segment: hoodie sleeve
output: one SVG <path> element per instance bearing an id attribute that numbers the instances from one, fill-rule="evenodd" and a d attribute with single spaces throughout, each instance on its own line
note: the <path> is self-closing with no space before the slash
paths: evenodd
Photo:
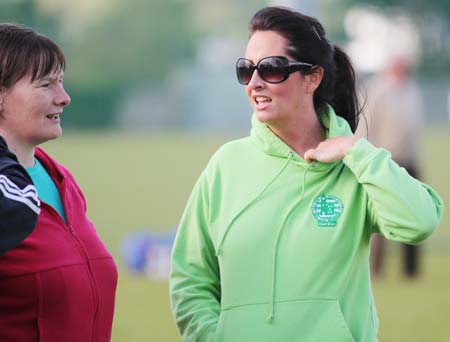
<path id="1" fill-rule="evenodd" d="M 18 162 L 14 154 L 9 151 L 3 138 L 0 137 L 0 255 L 15 247 L 33 231 L 40 211 L 40 202 L 35 188 L 30 177 L 26 171 Z"/>
<path id="2" fill-rule="evenodd" d="M 208 224 L 209 199 L 205 174 L 202 174 L 189 199 L 180 223 L 172 252 L 172 265 L 170 281 L 170 289 L 172 312 L 183 341 L 196 341 L 202 342 L 213 341 L 220 310 L 220 300 L 221 296 L 220 285 L 219 267 L 213 244 L 208 231 Z"/>
<path id="3" fill-rule="evenodd" d="M 413 244 L 421 242 L 431 235 L 440 223 L 443 212 L 443 202 L 436 191 L 412 177 L 402 168 L 392 160 L 389 152 L 383 149 L 374 147 L 366 139 L 360 139 L 351 147 L 343 161 L 350 169 L 362 185 L 368 196 L 368 208 L 372 223 L 374 232 L 380 233 L 389 240 Z"/>

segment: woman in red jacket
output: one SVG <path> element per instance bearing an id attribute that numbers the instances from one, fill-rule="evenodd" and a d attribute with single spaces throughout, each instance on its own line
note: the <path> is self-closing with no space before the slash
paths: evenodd
<path id="1" fill-rule="evenodd" d="M 16 155 L 19 162 L 28 172 L 36 187 L 41 204 L 41 208 L 34 231 L 17 246 L 0 257 L 0 341 L 83 342 L 93 342 L 110 341 L 117 279 L 117 270 L 114 262 L 86 215 L 86 204 L 84 196 L 70 172 L 37 146 L 47 141 L 61 137 L 60 117 L 64 109 L 71 101 L 63 86 L 63 77 L 65 66 L 65 58 L 59 47 L 52 40 L 25 27 L 9 24 L 0 24 L 0 135 L 5 139 L 10 150 Z"/>

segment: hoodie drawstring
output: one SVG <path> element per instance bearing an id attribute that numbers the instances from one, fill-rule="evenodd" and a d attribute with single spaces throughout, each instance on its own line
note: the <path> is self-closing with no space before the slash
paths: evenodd
<path id="1" fill-rule="evenodd" d="M 303 184 L 301 193 L 298 201 L 294 202 L 294 203 L 289 209 L 286 215 L 283 219 L 278 229 L 278 230 L 274 246 L 273 257 L 272 269 L 272 273 L 271 296 L 269 302 L 269 313 L 266 322 L 270 324 L 272 323 L 274 316 L 275 295 L 276 273 L 277 260 L 278 250 L 278 246 L 280 238 L 286 222 L 289 217 L 294 210 L 296 206 L 302 202 L 305 193 L 306 183 L 306 176 L 309 169 L 315 165 L 314 163 L 307 166 L 303 175 Z"/>
<path id="2" fill-rule="evenodd" d="M 272 184 L 282 173 L 286 168 L 293 157 L 293 153 L 292 150 L 289 154 L 287 159 L 285 163 L 278 173 L 274 176 L 260 192 L 253 198 L 235 215 L 226 228 L 222 237 L 219 243 L 216 251 L 216 255 L 217 257 L 221 255 L 222 253 L 222 247 L 226 237 L 231 228 L 233 224 L 241 214 L 257 200 Z"/>

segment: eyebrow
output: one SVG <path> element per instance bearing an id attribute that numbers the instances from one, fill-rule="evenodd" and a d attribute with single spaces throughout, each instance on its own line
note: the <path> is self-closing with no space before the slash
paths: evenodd
<path id="1" fill-rule="evenodd" d="M 47 75 L 43 77 L 36 81 L 54 81 L 64 77 L 64 73 L 62 73 L 58 75 Z"/>

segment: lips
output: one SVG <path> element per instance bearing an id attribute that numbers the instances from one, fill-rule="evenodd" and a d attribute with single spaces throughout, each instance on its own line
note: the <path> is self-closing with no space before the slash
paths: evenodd
<path id="1" fill-rule="evenodd" d="M 268 103 L 272 101 L 270 97 L 258 95 L 253 97 L 255 102 L 257 105 L 265 103 Z"/>
<path id="2" fill-rule="evenodd" d="M 55 113 L 57 114 L 50 114 L 46 115 L 46 117 L 52 120 L 56 120 L 60 118 L 60 113 Z"/>
<path id="3" fill-rule="evenodd" d="M 254 108 L 257 110 L 261 111 L 267 109 L 270 104 L 272 101 L 272 99 L 270 97 L 262 95 L 254 95 L 252 97 L 254 104 Z"/>

